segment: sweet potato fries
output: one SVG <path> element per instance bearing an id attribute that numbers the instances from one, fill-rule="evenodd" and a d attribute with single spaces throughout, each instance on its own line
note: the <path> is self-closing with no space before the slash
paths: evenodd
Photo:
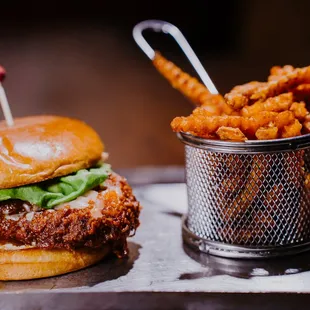
<path id="1" fill-rule="evenodd" d="M 196 79 L 185 73 L 175 65 L 163 57 L 160 53 L 156 53 L 153 63 L 158 70 L 171 84 L 174 88 L 178 90 L 197 106 L 189 117 L 175 117 L 171 123 L 172 131 L 189 133 L 203 138 L 235 141 L 256 140 L 265 140 L 294 137 L 303 134 L 310 133 L 310 67 L 300 68 L 295 68 L 289 65 L 282 67 L 272 67 L 266 82 L 253 81 L 246 84 L 237 86 L 224 96 L 210 94 L 207 88 Z"/>

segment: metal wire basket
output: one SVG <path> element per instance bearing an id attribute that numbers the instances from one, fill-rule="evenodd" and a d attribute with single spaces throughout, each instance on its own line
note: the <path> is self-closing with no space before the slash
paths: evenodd
<path id="1" fill-rule="evenodd" d="M 231 142 L 208 140 L 179 132 L 178 137 L 185 143 L 186 161 L 186 173 L 189 209 L 188 214 L 183 221 L 183 240 L 191 246 L 205 252 L 225 257 L 254 258 L 292 254 L 310 249 L 310 190 L 306 183 L 306 176 L 310 171 L 310 134 L 295 138 L 267 141 Z M 177 27 L 167 22 L 158 20 L 146 20 L 136 25 L 133 30 L 134 39 L 150 60 L 154 60 L 155 52 L 142 35 L 143 30 L 151 30 L 171 35 L 179 45 L 211 94 L 218 94 L 217 89 L 182 33 Z"/>
<path id="2" fill-rule="evenodd" d="M 188 196 L 188 213 L 183 222 L 183 238 L 186 243 L 204 252 L 225 257 L 248 258 L 254 258 L 278 256 L 292 254 L 310 249 L 310 190 L 306 183 L 306 176 L 310 171 L 310 135 L 301 136 L 296 138 L 265 141 L 252 141 L 243 143 L 208 140 L 192 136 L 181 132 L 178 136 L 185 144 L 186 162 L 186 177 Z"/>

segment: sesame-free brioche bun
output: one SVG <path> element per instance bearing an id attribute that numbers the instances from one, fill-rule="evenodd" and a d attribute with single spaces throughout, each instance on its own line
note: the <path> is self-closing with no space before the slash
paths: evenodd
<path id="1" fill-rule="evenodd" d="M 33 116 L 21 118 L 15 118 L 13 127 L 8 127 L 4 121 L 0 121 L 0 188 L 10 188 L 40 182 L 45 180 L 70 174 L 84 168 L 89 168 L 100 160 L 104 148 L 101 140 L 97 133 L 90 127 L 80 120 L 57 116 L 44 116 Z"/>
<path id="2" fill-rule="evenodd" d="M 79 270 L 98 262 L 110 253 L 110 247 L 107 246 L 101 249 L 92 249 L 94 250 L 87 249 L 71 251 L 60 249 L 51 250 L 34 248 L 29 248 L 17 250 L 15 248 L 11 250 L 5 249 L 0 249 L 0 281 L 19 280 L 25 280 L 49 277 L 60 275 Z"/>

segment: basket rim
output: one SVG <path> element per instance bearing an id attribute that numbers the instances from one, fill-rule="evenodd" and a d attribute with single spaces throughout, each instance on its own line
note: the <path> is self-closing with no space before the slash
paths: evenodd
<path id="1" fill-rule="evenodd" d="M 178 132 L 177 137 L 184 143 L 191 146 L 209 150 L 218 151 L 238 153 L 257 153 L 289 151 L 294 151 L 303 149 L 310 148 L 310 134 L 307 134 L 296 137 L 290 138 L 285 138 L 269 140 L 248 140 L 244 142 L 238 142 L 218 140 L 207 139 L 192 135 L 188 133 L 182 132 Z"/>

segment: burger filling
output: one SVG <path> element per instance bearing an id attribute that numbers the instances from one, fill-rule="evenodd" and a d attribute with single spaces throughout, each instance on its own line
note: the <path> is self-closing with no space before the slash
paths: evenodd
<path id="1" fill-rule="evenodd" d="M 0 189 L 0 201 L 17 200 L 21 200 L 29 203 L 41 209 L 50 209 L 54 208 L 58 205 L 69 202 L 84 194 L 90 190 L 102 184 L 107 179 L 111 172 L 110 165 L 103 163 L 93 168 L 87 169 L 83 169 L 73 174 L 35 184 L 8 189 Z"/>
<path id="2" fill-rule="evenodd" d="M 139 218 L 140 207 L 133 194 L 131 189 L 125 179 L 114 173 L 109 165 L 105 163 L 100 163 L 95 167 L 81 170 L 70 175 L 35 184 L 0 190 L 0 239 L 27 245 L 44 248 L 61 248 L 74 249 L 82 247 L 98 248 L 108 243 L 120 255 L 126 253 L 126 237 L 133 233 L 139 224 Z"/>

